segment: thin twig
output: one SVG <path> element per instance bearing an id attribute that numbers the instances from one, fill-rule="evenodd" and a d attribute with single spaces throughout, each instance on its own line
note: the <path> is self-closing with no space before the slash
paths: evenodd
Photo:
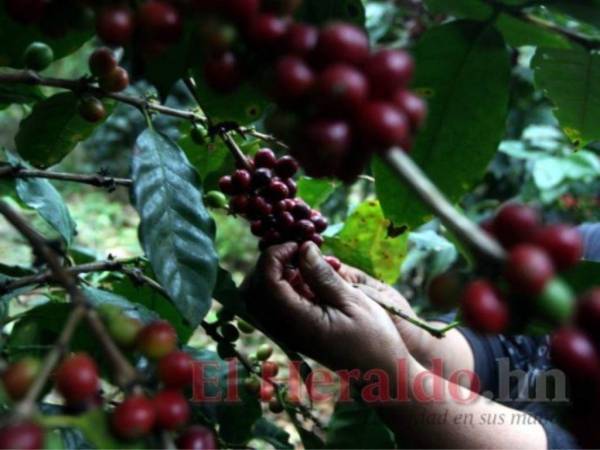
<path id="1" fill-rule="evenodd" d="M 111 189 L 117 186 L 131 187 L 132 183 L 131 179 L 111 177 L 98 174 L 91 174 L 93 175 L 84 174 L 57 172 L 34 169 L 28 169 L 23 167 L 6 165 L 0 167 L 0 178 L 7 176 L 21 178 L 39 178 L 59 180 L 87 184 L 98 187 L 103 187 Z"/>
<path id="2" fill-rule="evenodd" d="M 248 159 L 240 148 L 235 141 L 230 132 L 223 132 L 219 134 L 223 140 L 230 151 L 233 155 L 238 165 L 247 169 L 250 170 L 252 169 Z"/>

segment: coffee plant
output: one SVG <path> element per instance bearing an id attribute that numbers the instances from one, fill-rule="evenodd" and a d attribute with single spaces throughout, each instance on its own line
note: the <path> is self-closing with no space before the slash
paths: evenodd
<path id="1" fill-rule="evenodd" d="M 471 1 L 279 0 L 0 0 L 0 121 L 9 137 L 0 141 L 0 214 L 30 248 L 30 266 L 14 265 L 4 244 L 0 262 L 1 384 L 0 448 L 264 448 L 391 448 L 400 445 L 370 407 L 359 403 L 322 407 L 307 395 L 314 364 L 267 334 L 248 311 L 232 264 L 225 262 L 216 239 L 224 216 L 244 223 L 256 240 L 256 253 L 287 242 L 321 246 L 331 267 L 340 272 L 345 262 L 404 290 L 419 313 L 458 310 L 457 320 L 442 329 L 373 298 L 391 315 L 440 338 L 460 323 L 482 333 L 551 334 L 552 362 L 568 376 L 573 397 L 565 423 L 584 446 L 600 446 L 596 423 L 600 416 L 600 289 L 594 286 L 598 263 L 581 261 L 585 248 L 574 223 L 593 216 L 598 203 L 600 116 L 600 23 L 598 2 L 478 0 Z M 77 227 L 59 187 L 87 185 L 109 193 L 122 191 L 139 217 L 138 235 L 143 254 L 118 258 L 107 245 L 103 257 L 91 256 L 78 245 Z M 285 279 L 304 297 L 318 303 L 294 259 L 285 269 Z M 293 361 L 298 373 L 282 369 L 286 360 Z"/>

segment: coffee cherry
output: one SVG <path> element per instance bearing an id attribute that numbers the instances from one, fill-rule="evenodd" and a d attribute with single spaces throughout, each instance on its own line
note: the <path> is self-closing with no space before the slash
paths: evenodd
<path id="1" fill-rule="evenodd" d="M 94 361 L 87 354 L 79 353 L 68 357 L 61 363 L 56 372 L 55 378 L 56 382 L 56 388 L 68 403 L 78 403 L 83 402 L 91 398 L 98 393 L 99 385 L 99 380 L 98 369 Z"/>
<path id="2" fill-rule="evenodd" d="M 278 414 L 284 411 L 284 408 L 281 402 L 276 398 L 273 398 L 269 401 L 268 406 L 270 411 L 275 414 Z"/>
<path id="3" fill-rule="evenodd" d="M 600 288 L 596 288 L 587 292 L 582 296 L 577 305 L 576 322 L 581 329 L 594 338 L 597 343 L 600 343 Z"/>
<path id="4" fill-rule="evenodd" d="M 264 217 L 270 215 L 273 209 L 272 205 L 266 200 L 261 196 L 258 196 L 250 198 L 247 209 L 247 213 L 249 218 L 254 219 L 259 219 Z"/>
<path id="5" fill-rule="evenodd" d="M 298 57 L 289 55 L 281 58 L 277 63 L 275 69 L 276 78 L 275 95 L 279 101 L 286 102 L 300 99 L 310 92 L 315 82 L 315 76 L 311 68 L 305 61 Z"/>
<path id="6" fill-rule="evenodd" d="M 44 431 L 40 426 L 32 422 L 22 422 L 6 425 L 0 429 L 0 448 L 4 449 L 23 450 L 35 450 L 44 448 Z"/>
<path id="7" fill-rule="evenodd" d="M 265 361 L 262 363 L 261 370 L 261 374 L 264 379 L 269 379 L 274 377 L 278 375 L 279 370 L 279 366 L 274 362 L 270 361 Z"/>
<path id="8" fill-rule="evenodd" d="M 260 50 L 261 52 L 267 50 L 272 51 L 282 47 L 282 41 L 287 31 L 288 26 L 288 22 L 281 18 L 271 14 L 259 14 L 250 19 L 248 24 L 247 35 L 250 43 Z"/>
<path id="9" fill-rule="evenodd" d="M 479 332 L 490 333 L 499 333 L 505 330 L 508 325 L 509 315 L 507 304 L 497 291 L 489 282 L 482 280 L 476 280 L 467 285 L 461 297 L 461 310 L 467 325 Z"/>
<path id="10" fill-rule="evenodd" d="M 135 439 L 143 437 L 150 433 L 156 422 L 156 412 L 155 407 L 152 401 L 141 395 L 135 395 L 125 399 L 123 402 L 116 407 L 112 415 L 111 420 L 112 429 L 117 436 L 123 439 Z"/>
<path id="11" fill-rule="evenodd" d="M 557 270 L 565 270 L 575 265 L 581 260 L 583 253 L 583 245 L 582 238 L 578 230 L 575 228 L 564 225 L 552 225 L 544 228 L 535 233 L 534 242 L 549 254 Z"/>
<path id="12" fill-rule="evenodd" d="M 173 390 L 163 390 L 154 397 L 153 402 L 156 413 L 156 425 L 161 428 L 167 430 L 175 430 L 181 428 L 189 420 L 190 412 L 190 408 L 186 399 L 180 392 Z"/>
<path id="13" fill-rule="evenodd" d="M 542 292 L 538 297 L 535 304 L 536 310 L 539 315 L 555 324 L 561 324 L 571 317 L 574 309 L 574 295 L 569 285 L 557 277 L 546 283 Z"/>
<path id="14" fill-rule="evenodd" d="M 267 344 L 263 344 L 258 347 L 258 348 L 256 352 L 256 356 L 257 360 L 261 361 L 265 361 L 269 359 L 272 356 L 273 352 L 273 348 L 271 345 Z"/>
<path id="15" fill-rule="evenodd" d="M 206 427 L 199 425 L 195 425 L 188 428 L 177 438 L 176 443 L 178 449 L 193 450 L 210 450 L 219 448 L 218 442 L 213 431 Z"/>
<path id="16" fill-rule="evenodd" d="M 573 381 L 583 381 L 591 379 L 597 379 L 600 372 L 600 358 L 592 342 L 585 334 L 578 330 L 573 328 L 563 328 L 554 333 L 551 339 L 550 350 L 551 358 L 554 365 L 561 370 Z"/>
<path id="17" fill-rule="evenodd" d="M 317 28 L 311 25 L 299 23 L 294 23 L 289 28 L 285 37 L 286 43 L 285 47 L 287 52 L 301 56 L 306 56 L 315 49 L 319 36 Z"/>
<path id="18" fill-rule="evenodd" d="M 505 247 L 510 248 L 518 243 L 530 242 L 538 227 L 540 222 L 538 213 L 534 209 L 527 206 L 515 203 L 509 203 L 500 209 L 493 222 L 494 233 L 500 241 Z"/>
<path id="19" fill-rule="evenodd" d="M 240 85 L 242 78 L 242 71 L 237 56 L 232 52 L 228 51 L 220 54 L 213 55 L 206 60 L 204 67 L 204 74 L 207 84 L 216 91 L 222 93 L 229 93 L 233 91 Z"/>
<path id="20" fill-rule="evenodd" d="M 419 129 L 424 124 L 427 114 L 427 106 L 424 100 L 411 92 L 403 89 L 400 89 L 393 95 L 392 100 L 395 106 L 405 113 L 409 120 L 413 130 Z"/>
<path id="21" fill-rule="evenodd" d="M 166 2 L 158 0 L 151 0 L 139 6 L 138 15 L 138 23 L 145 37 L 152 41 L 167 45 L 177 42 L 181 35 L 182 31 L 182 27 L 181 18 L 176 8 Z"/>
<path id="22" fill-rule="evenodd" d="M 297 193 L 298 188 L 296 182 L 291 178 L 289 178 L 284 181 L 286 186 L 287 186 L 289 194 L 289 197 L 295 197 Z"/>
<path id="23" fill-rule="evenodd" d="M 352 132 L 349 123 L 343 120 L 327 119 L 319 119 L 307 124 L 304 131 L 305 143 L 306 148 L 302 149 L 301 154 L 303 166 L 308 175 L 316 177 L 322 177 L 334 175 L 339 166 L 341 161 L 349 150 L 352 143 Z"/>
<path id="24" fill-rule="evenodd" d="M 237 169 L 231 177 L 232 186 L 235 193 L 244 193 L 248 192 L 251 186 L 252 179 L 252 175 L 246 170 L 242 169 Z"/>
<path id="25" fill-rule="evenodd" d="M 346 64 L 332 64 L 325 69 L 319 76 L 317 82 L 315 95 L 318 103 L 325 111 L 344 113 L 348 114 L 353 112 L 365 102 L 368 96 L 369 89 L 369 85 L 365 76 L 358 70 Z"/>
<path id="26" fill-rule="evenodd" d="M 245 334 L 250 334 L 254 332 L 255 330 L 254 326 L 242 319 L 237 318 L 237 326 L 240 331 Z"/>
<path id="27" fill-rule="evenodd" d="M 253 175 L 252 182 L 253 187 L 257 189 L 266 186 L 271 182 L 272 174 L 271 170 L 263 167 L 256 169 Z"/>
<path id="28" fill-rule="evenodd" d="M 261 149 L 255 154 L 254 159 L 255 166 L 258 168 L 263 167 L 270 169 L 274 167 L 277 161 L 276 157 L 272 150 L 265 148 Z"/>
<path id="29" fill-rule="evenodd" d="M 228 195 L 233 195 L 235 192 L 233 187 L 232 180 L 231 176 L 227 175 L 225 175 L 219 179 L 219 189 L 224 193 Z"/>
<path id="30" fill-rule="evenodd" d="M 319 215 L 315 217 L 311 217 L 311 221 L 312 221 L 315 227 L 315 231 L 318 233 L 321 233 L 326 230 L 328 226 L 328 222 L 326 218 L 320 215 Z"/>
<path id="31" fill-rule="evenodd" d="M 25 67 L 37 71 L 41 71 L 47 68 L 54 60 L 54 53 L 51 47 L 42 42 L 33 42 L 25 50 L 23 59 L 24 61 Z"/>
<path id="32" fill-rule="evenodd" d="M 239 22 L 245 22 L 256 15 L 258 12 L 260 4 L 260 0 L 224 0 L 223 11 L 229 16 L 233 19 Z"/>
<path id="33" fill-rule="evenodd" d="M 177 335 L 175 330 L 167 321 L 155 321 L 145 326 L 139 333 L 137 339 L 137 346 L 139 351 L 147 357 L 151 359 L 159 359 L 167 355 L 176 349 L 177 341 Z"/>
<path id="34" fill-rule="evenodd" d="M 538 247 L 528 244 L 519 244 L 512 249 L 509 255 L 505 270 L 505 276 L 510 284 L 512 289 L 519 293 L 529 295 L 536 295 L 542 292 L 546 284 L 554 275 L 554 268 L 551 260 L 547 253 Z"/>
<path id="35" fill-rule="evenodd" d="M 99 79 L 100 88 L 107 92 L 120 92 L 124 90 L 128 87 L 129 83 L 129 77 L 128 73 L 123 67 L 117 67 L 107 75 Z"/>
<path id="36" fill-rule="evenodd" d="M 92 123 L 96 123 L 102 120 L 106 117 L 106 110 L 101 100 L 95 97 L 91 96 L 85 96 L 79 101 L 78 106 L 78 111 L 81 117 L 87 121 Z"/>
<path id="37" fill-rule="evenodd" d="M 235 214 L 243 214 L 247 212 L 248 208 L 249 200 L 247 195 L 237 195 L 231 199 L 229 205 L 230 210 Z"/>
<path id="38" fill-rule="evenodd" d="M 292 209 L 296 204 L 297 203 L 293 200 L 294 199 L 288 198 L 275 203 L 274 207 L 274 211 L 277 212 L 291 211 Z"/>
<path id="39" fill-rule="evenodd" d="M 2 373 L 1 378 L 3 385 L 5 391 L 12 400 L 17 401 L 22 399 L 26 394 L 40 372 L 41 364 L 39 359 L 31 357 L 25 357 L 9 365 L 7 369 Z"/>
<path id="40" fill-rule="evenodd" d="M 333 256 L 324 256 L 324 259 L 336 272 L 340 270 L 342 266 L 341 261 L 337 258 Z"/>
<path id="41" fill-rule="evenodd" d="M 9 16 L 16 21 L 26 25 L 32 24 L 40 21 L 43 15 L 46 4 L 45 0 L 5 0 L 6 11 Z"/>
<path id="42" fill-rule="evenodd" d="M 306 203 L 299 201 L 297 201 L 295 205 L 292 207 L 291 211 L 295 219 L 300 220 L 305 219 L 309 219 L 311 215 L 311 209 Z"/>
<path id="43" fill-rule="evenodd" d="M 253 235 L 258 237 L 262 237 L 266 230 L 261 220 L 256 220 L 251 223 L 251 227 L 250 228 Z"/>
<path id="44" fill-rule="evenodd" d="M 117 61 L 114 56 L 111 50 L 107 48 L 103 47 L 95 50 L 90 56 L 88 62 L 91 73 L 95 76 L 99 77 L 103 77 L 107 75 L 113 71 L 117 66 Z"/>
<path id="45" fill-rule="evenodd" d="M 160 359 L 159 361 L 157 370 L 159 378 L 166 387 L 171 388 L 184 388 L 192 383 L 193 373 L 193 360 L 191 356 L 182 351 L 175 351 Z"/>
<path id="46" fill-rule="evenodd" d="M 406 87 L 412 77 L 414 69 L 414 63 L 410 55 L 404 51 L 385 49 L 372 54 L 365 63 L 365 72 L 367 76 L 375 94 L 380 97 L 384 98 L 392 94 L 396 89 Z"/>
<path id="47" fill-rule="evenodd" d="M 275 388 L 274 387 L 271 383 L 264 382 L 261 384 L 259 396 L 261 401 L 266 403 L 270 401 L 274 396 L 275 392 Z"/>
<path id="48" fill-rule="evenodd" d="M 223 193 L 218 191 L 210 191 L 205 194 L 203 198 L 204 202 L 207 206 L 211 208 L 221 209 L 227 207 L 227 199 Z"/>
<path id="49" fill-rule="evenodd" d="M 222 337 L 226 340 L 230 342 L 234 342 L 238 340 L 240 335 L 238 329 L 232 324 L 229 323 L 222 325 L 219 330 L 221 334 Z"/>
<path id="50" fill-rule="evenodd" d="M 97 14 L 96 23 L 96 32 L 103 41 L 110 45 L 117 45 L 122 46 L 128 43 L 133 35 L 134 27 L 134 20 L 133 15 L 129 8 L 118 6 L 110 6 L 104 8 Z"/>
<path id="51" fill-rule="evenodd" d="M 321 248 L 325 241 L 323 237 L 319 234 L 317 233 L 313 233 L 308 240 L 313 242 L 314 244 Z"/>
<path id="52" fill-rule="evenodd" d="M 315 226 L 310 220 L 304 219 L 298 221 L 294 226 L 294 233 L 298 239 L 303 240 L 309 240 L 315 232 Z"/>
<path id="53" fill-rule="evenodd" d="M 302 3 L 302 0 L 262 0 L 261 9 L 275 14 L 284 16 L 289 15 L 293 15 L 294 13 Z"/>
<path id="54" fill-rule="evenodd" d="M 338 22 L 334 22 L 322 29 L 319 35 L 317 45 L 315 51 L 319 62 L 328 64 L 332 62 L 343 62 L 356 65 L 363 63 L 369 55 L 369 44 L 367 36 L 360 28 L 346 23 Z"/>
<path id="55" fill-rule="evenodd" d="M 261 385 L 261 380 L 256 377 L 252 376 L 252 377 L 245 378 L 243 383 L 245 388 L 247 392 L 251 394 L 258 395 L 260 391 Z"/>
<path id="56" fill-rule="evenodd" d="M 270 183 L 268 187 L 268 197 L 274 201 L 278 201 L 288 197 L 289 193 L 289 190 L 286 184 L 279 179 L 273 178 Z"/>
<path id="57" fill-rule="evenodd" d="M 275 167 L 275 173 L 279 176 L 284 179 L 290 178 L 295 175 L 299 168 L 297 161 L 291 156 L 286 155 L 277 160 Z"/>
<path id="58" fill-rule="evenodd" d="M 369 142 L 373 142 L 377 147 L 385 148 L 396 145 L 403 145 L 407 140 L 409 133 L 409 126 L 406 116 L 391 103 L 373 101 L 365 105 L 359 112 L 358 124 L 363 136 Z"/>

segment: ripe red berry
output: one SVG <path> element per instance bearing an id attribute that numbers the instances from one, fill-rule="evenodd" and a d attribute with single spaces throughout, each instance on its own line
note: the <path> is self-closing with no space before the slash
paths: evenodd
<path id="1" fill-rule="evenodd" d="M 555 266 L 559 270 L 565 270 L 575 265 L 581 260 L 583 253 L 583 244 L 581 235 L 577 229 L 566 225 L 552 225 L 544 228 L 535 233 L 534 242 L 546 251 L 550 256 Z"/>
<path id="2" fill-rule="evenodd" d="M 269 51 L 278 50 L 283 47 L 282 42 L 287 30 L 289 24 L 287 20 L 271 14 L 259 14 L 250 19 L 248 24 L 247 35 L 251 44 L 262 51 L 269 50 Z"/>
<path id="3" fill-rule="evenodd" d="M 95 50 L 91 55 L 88 62 L 91 73 L 95 76 L 102 77 L 107 75 L 114 70 L 117 66 L 117 62 L 111 50 L 104 47 Z"/>
<path id="4" fill-rule="evenodd" d="M 394 104 L 404 112 L 409 119 L 412 129 L 415 130 L 421 127 L 425 121 L 427 114 L 427 106 L 424 100 L 411 92 L 403 89 L 400 89 L 393 95 L 392 100 Z"/>
<path id="5" fill-rule="evenodd" d="M 294 206 L 296 203 L 293 199 L 289 198 L 280 201 L 274 204 L 274 208 L 273 208 L 275 212 L 291 211 Z"/>
<path id="6" fill-rule="evenodd" d="M 313 233 L 308 240 L 313 242 L 313 243 L 319 247 L 322 247 L 325 241 L 323 237 L 319 234 L 317 233 Z"/>
<path id="7" fill-rule="evenodd" d="M 275 167 L 275 173 L 283 179 L 290 178 L 295 175 L 299 168 L 297 161 L 293 157 L 286 155 L 277 160 Z"/>
<path id="8" fill-rule="evenodd" d="M 140 352 L 149 358 L 154 359 L 162 358 L 175 350 L 177 343 L 177 335 L 175 329 L 166 321 L 159 320 L 146 325 L 139 333 L 137 340 L 137 346 Z"/>
<path id="9" fill-rule="evenodd" d="M 249 199 L 247 195 L 237 195 L 230 200 L 229 207 L 232 212 L 236 214 L 244 214 L 248 211 Z"/>
<path id="10" fill-rule="evenodd" d="M 312 221 L 315 227 L 315 229 L 317 233 L 321 233 L 326 230 L 328 226 L 328 222 L 326 218 L 319 214 L 319 215 L 315 217 L 311 217 L 311 221 Z"/>
<path id="11" fill-rule="evenodd" d="M 262 402 L 268 402 L 274 397 L 275 391 L 274 386 L 270 383 L 264 382 L 261 384 L 259 397 Z"/>
<path id="12" fill-rule="evenodd" d="M 68 403 L 81 403 L 93 397 L 97 394 L 99 387 L 99 378 L 97 365 L 87 354 L 79 353 L 68 357 L 61 363 L 56 372 L 55 378 L 56 382 L 56 388 Z"/>
<path id="13" fill-rule="evenodd" d="M 369 85 L 365 76 L 358 70 L 346 64 L 332 64 L 325 69 L 318 77 L 316 88 L 316 99 L 320 106 L 327 111 L 345 113 L 350 114 L 363 104 L 367 99 L 369 91 Z"/>
<path id="14" fill-rule="evenodd" d="M 266 186 L 270 183 L 272 176 L 271 170 L 264 167 L 260 167 L 254 172 L 252 180 L 252 184 L 254 188 L 261 188 Z"/>
<path id="15" fill-rule="evenodd" d="M 141 395 L 135 395 L 125 399 L 122 403 L 117 406 L 112 414 L 111 423 L 113 430 L 117 436 L 123 439 L 135 439 L 143 437 L 150 433 L 156 422 L 156 411 L 152 401 Z"/>
<path id="16" fill-rule="evenodd" d="M 237 169 L 231 177 L 232 186 L 235 193 L 244 193 L 248 192 L 251 186 L 252 180 L 252 176 L 247 170 L 243 169 Z"/>
<path id="17" fill-rule="evenodd" d="M 211 450 L 219 448 L 217 440 L 213 431 L 206 427 L 199 425 L 194 425 L 185 430 L 176 441 L 177 449 L 194 450 Z"/>
<path id="18" fill-rule="evenodd" d="M 176 8 L 170 4 L 166 2 L 158 0 L 151 0 L 139 6 L 138 13 L 138 23 L 146 39 L 162 44 L 173 44 L 180 38 L 182 31 L 182 24 L 180 15 Z"/>
<path id="19" fill-rule="evenodd" d="M 579 327 L 593 338 L 596 342 L 600 344 L 600 288 L 595 288 L 585 293 L 580 299 L 577 307 L 576 322 Z"/>
<path id="20" fill-rule="evenodd" d="M 251 232 L 254 236 L 261 237 L 262 237 L 266 230 L 261 220 L 254 220 L 251 224 L 250 228 Z"/>
<path id="21" fill-rule="evenodd" d="M 356 65 L 363 63 L 369 55 L 369 44 L 367 36 L 364 31 L 357 27 L 346 23 L 338 22 L 334 22 L 322 29 L 319 35 L 315 52 L 320 63 L 327 64 L 334 62 L 343 62 Z"/>
<path id="22" fill-rule="evenodd" d="M 291 211 L 295 219 L 300 220 L 305 219 L 309 219 L 311 215 L 311 208 L 305 203 L 301 201 L 297 201 L 295 205 L 292 207 Z"/>
<path id="23" fill-rule="evenodd" d="M 11 18 L 23 24 L 31 24 L 37 22 L 42 18 L 46 4 L 45 0 L 6 0 L 5 3 L 6 11 Z"/>
<path id="24" fill-rule="evenodd" d="M 130 9 L 125 7 L 117 6 L 109 6 L 104 8 L 97 14 L 96 23 L 96 32 L 101 39 L 109 45 L 125 45 L 131 40 L 134 29 L 134 18 Z"/>
<path id="25" fill-rule="evenodd" d="M 293 214 L 288 211 L 283 211 L 276 214 L 275 218 L 276 220 L 277 228 L 281 231 L 285 233 L 292 229 L 293 225 L 295 224 L 295 220 Z"/>
<path id="26" fill-rule="evenodd" d="M 277 376 L 277 375 L 279 371 L 279 367 L 275 362 L 271 361 L 264 361 L 262 364 L 261 371 L 261 375 L 263 379 L 269 379 L 274 377 Z"/>
<path id="27" fill-rule="evenodd" d="M 384 98 L 392 94 L 396 89 L 406 87 L 412 77 L 414 67 L 414 63 L 410 55 L 404 51 L 385 49 L 372 54 L 365 63 L 365 72 L 373 88 L 373 92 L 379 97 Z"/>
<path id="28" fill-rule="evenodd" d="M 162 429 L 171 430 L 175 430 L 180 428 L 187 423 L 190 415 L 190 408 L 186 399 L 179 391 L 173 390 L 164 390 L 156 394 L 153 401 L 156 412 L 156 425 Z"/>
<path id="29" fill-rule="evenodd" d="M 234 191 L 232 183 L 231 176 L 227 175 L 225 175 L 219 179 L 219 189 L 224 193 L 228 195 L 233 195 Z"/>
<path id="30" fill-rule="evenodd" d="M 3 386 L 5 391 L 12 400 L 20 400 L 25 396 L 38 375 L 41 367 L 39 359 L 31 357 L 25 357 L 9 365 L 7 369 L 2 373 L 1 378 Z"/>
<path id="31" fill-rule="evenodd" d="M 554 333 L 551 339 L 550 350 L 551 358 L 554 365 L 565 372 L 568 377 L 573 380 L 582 380 L 597 379 L 600 372 L 600 358 L 597 351 L 589 338 L 582 332 L 574 328 L 563 328 Z"/>
<path id="32" fill-rule="evenodd" d="M 129 77 L 128 73 L 123 67 L 117 67 L 107 75 L 101 78 L 100 79 L 100 86 L 104 91 L 109 92 L 120 92 L 127 88 L 129 84 Z"/>
<path id="33" fill-rule="evenodd" d="M 267 148 L 260 149 L 255 155 L 254 160 L 255 165 L 257 168 L 262 167 L 269 168 L 269 169 L 274 167 L 277 161 L 276 157 L 273 151 Z"/>
<path id="34" fill-rule="evenodd" d="M 289 28 L 286 34 L 286 48 L 287 52 L 301 56 L 307 56 L 316 47 L 319 35 L 317 28 L 311 25 L 299 23 L 294 23 Z"/>
<path id="35" fill-rule="evenodd" d="M 543 250 L 536 246 L 528 244 L 519 244 L 510 251 L 505 270 L 505 276 L 511 287 L 516 292 L 528 295 L 537 295 L 542 292 L 546 284 L 554 275 L 554 267 L 552 261 L 547 253 Z"/>
<path id="36" fill-rule="evenodd" d="M 256 15 L 258 12 L 260 4 L 260 0 L 224 0 L 223 5 L 223 11 L 230 17 L 234 20 L 241 22 L 245 22 Z"/>
<path id="37" fill-rule="evenodd" d="M 0 428 L 0 448 L 4 449 L 25 450 L 35 450 L 44 448 L 44 430 L 38 425 L 31 422 L 21 422 L 19 423 L 10 424 Z"/>
<path id="38" fill-rule="evenodd" d="M 309 219 L 303 219 L 296 222 L 294 226 L 294 233 L 298 240 L 309 240 L 315 232 L 315 226 Z"/>
<path id="39" fill-rule="evenodd" d="M 279 201 L 289 196 L 289 190 L 286 184 L 279 179 L 273 178 L 270 183 L 268 187 L 268 194 L 269 198 L 273 201 Z"/>
<path id="40" fill-rule="evenodd" d="M 539 215 L 534 209 L 527 206 L 515 203 L 509 203 L 500 209 L 493 222 L 494 233 L 505 247 L 509 248 L 517 244 L 525 242 L 530 242 L 538 227 L 540 222 Z"/>
<path id="41" fill-rule="evenodd" d="M 273 207 L 264 197 L 260 196 L 256 196 L 249 199 L 247 210 L 248 216 L 253 219 L 259 219 L 267 216 L 272 213 Z"/>
<path id="42" fill-rule="evenodd" d="M 337 258 L 333 256 L 324 256 L 324 259 L 336 272 L 340 270 L 342 266 L 341 261 Z"/>
<path id="43" fill-rule="evenodd" d="M 236 55 L 232 52 L 226 52 L 210 56 L 204 64 L 204 74 L 206 81 L 210 87 L 216 91 L 223 93 L 228 93 L 233 91 L 238 87 L 241 82 L 242 76 L 241 68 Z"/>
<path id="44" fill-rule="evenodd" d="M 385 148 L 396 145 L 405 145 L 409 134 L 409 126 L 406 116 L 397 108 L 393 104 L 384 102 L 374 101 L 365 105 L 359 112 L 358 124 L 362 134 L 367 143 L 372 143 L 378 147 Z"/>
<path id="45" fill-rule="evenodd" d="M 352 144 L 352 132 L 349 123 L 343 120 L 329 119 L 318 119 L 307 124 L 304 131 L 305 138 L 304 147 L 297 155 L 303 164 L 304 168 L 309 175 L 317 177 L 328 176 L 333 175 L 339 166 L 346 153 L 348 152 Z"/>
<path id="46" fill-rule="evenodd" d="M 86 96 L 79 101 L 78 106 L 78 111 L 82 118 L 91 123 L 96 123 L 102 120 L 106 117 L 106 110 L 101 100 L 95 97 L 91 96 Z"/>
<path id="47" fill-rule="evenodd" d="M 163 384 L 167 387 L 172 388 L 182 388 L 191 385 L 193 376 L 193 360 L 190 355 L 182 351 L 175 351 L 161 358 L 158 364 L 158 375 Z"/>
<path id="48" fill-rule="evenodd" d="M 462 295 L 461 302 L 461 310 L 466 323 L 472 328 L 478 331 L 486 333 L 499 333 L 505 330 L 508 325 L 509 317 L 509 311 L 506 302 L 489 282 L 482 280 L 478 280 L 472 282 L 467 285 Z"/>
<path id="49" fill-rule="evenodd" d="M 276 76 L 275 96 L 282 102 L 298 100 L 307 94 L 312 88 L 315 82 L 315 76 L 311 68 L 305 61 L 298 57 L 289 55 L 283 57 L 277 62 L 275 70 Z"/>

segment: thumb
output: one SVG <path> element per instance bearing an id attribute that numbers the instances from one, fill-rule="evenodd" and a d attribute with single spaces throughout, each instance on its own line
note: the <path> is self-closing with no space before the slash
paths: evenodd
<path id="1" fill-rule="evenodd" d="M 300 270 L 305 281 L 318 298 L 327 303 L 339 306 L 344 303 L 349 285 L 333 269 L 323 258 L 319 249 L 314 243 L 308 242 L 301 247 L 299 252 L 300 256 Z"/>

